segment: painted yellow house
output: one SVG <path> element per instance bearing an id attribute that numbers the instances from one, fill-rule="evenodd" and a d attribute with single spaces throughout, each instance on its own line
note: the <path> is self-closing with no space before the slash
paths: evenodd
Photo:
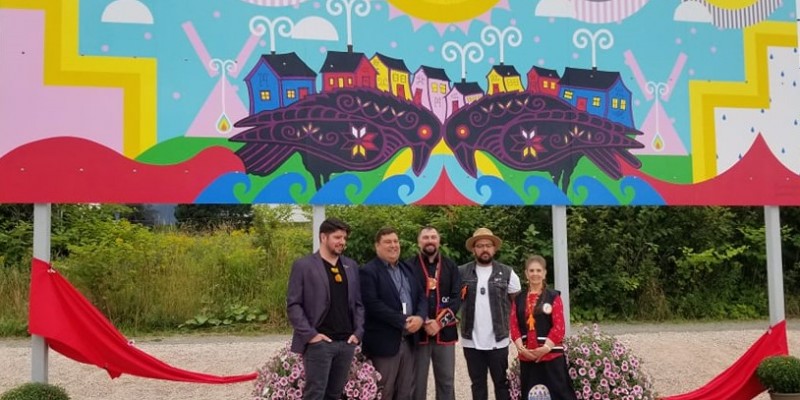
<path id="1" fill-rule="evenodd" d="M 501 65 L 494 65 L 487 75 L 488 89 L 488 94 L 491 95 L 496 93 L 511 92 L 520 92 L 524 90 L 521 79 L 521 76 L 513 66 Z"/>
<path id="2" fill-rule="evenodd" d="M 380 90 L 391 93 L 396 96 L 407 100 L 411 100 L 411 74 L 403 61 L 398 59 L 388 57 L 377 52 L 371 59 L 370 62 L 377 72 L 377 86 Z"/>

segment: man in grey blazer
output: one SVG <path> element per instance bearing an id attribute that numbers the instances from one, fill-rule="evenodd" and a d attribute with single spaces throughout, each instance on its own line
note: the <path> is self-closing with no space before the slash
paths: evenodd
<path id="1" fill-rule="evenodd" d="M 361 299 L 359 274 L 357 264 L 352 260 L 342 255 L 351 228 L 341 220 L 330 218 L 322 222 L 319 229 L 320 241 L 320 250 L 295 261 L 291 270 L 287 293 L 287 313 L 294 330 L 290 350 L 303 355 L 306 382 L 303 395 L 303 400 L 339 400 L 345 385 L 355 349 L 363 336 L 364 310 Z"/>

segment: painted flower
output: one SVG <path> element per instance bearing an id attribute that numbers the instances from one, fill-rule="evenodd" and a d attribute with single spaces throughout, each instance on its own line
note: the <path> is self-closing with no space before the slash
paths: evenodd
<path id="1" fill-rule="evenodd" d="M 523 154 L 523 158 L 530 157 L 534 158 L 538 157 L 538 153 L 545 150 L 544 146 L 541 144 L 542 140 L 543 140 L 541 136 L 536 136 L 535 129 L 531 129 L 528 133 L 524 129 L 520 130 L 524 140 Z"/>
<path id="2" fill-rule="evenodd" d="M 366 126 L 359 128 L 353 127 L 351 132 L 354 137 L 354 144 L 351 150 L 353 159 L 358 155 L 359 155 L 365 158 L 367 150 L 374 151 L 378 149 L 374 142 L 376 135 L 375 133 L 367 133 Z"/>

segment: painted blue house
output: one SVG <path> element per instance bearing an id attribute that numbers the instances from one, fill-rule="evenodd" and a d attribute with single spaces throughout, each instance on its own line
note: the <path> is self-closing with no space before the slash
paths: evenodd
<path id="1" fill-rule="evenodd" d="M 250 102 L 250 115 L 255 114 L 264 110 L 271 110 L 286 106 L 306 97 L 311 94 L 316 93 L 316 73 L 307 66 L 294 52 L 284 54 L 263 54 L 252 69 L 244 79 L 247 85 Z"/>
<path id="2" fill-rule="evenodd" d="M 631 92 L 624 84 L 618 72 L 601 71 L 596 69 L 580 69 L 567 67 L 560 81 L 559 97 L 570 103 L 577 108 L 627 126 L 634 127 L 631 103 Z"/>

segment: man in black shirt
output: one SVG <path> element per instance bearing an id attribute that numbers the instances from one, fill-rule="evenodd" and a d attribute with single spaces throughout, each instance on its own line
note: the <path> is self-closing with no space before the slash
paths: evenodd
<path id="1" fill-rule="evenodd" d="M 291 347 L 292 351 L 303 355 L 306 383 L 303 395 L 303 400 L 338 400 L 341 396 L 348 374 L 355 350 L 363 335 L 364 309 L 361 301 L 360 286 L 357 263 L 342 255 L 350 230 L 347 224 L 335 218 L 328 218 L 320 226 L 320 248 L 318 252 L 304 257 L 294 262 L 290 275 L 287 293 L 287 314 L 294 329 Z"/>

